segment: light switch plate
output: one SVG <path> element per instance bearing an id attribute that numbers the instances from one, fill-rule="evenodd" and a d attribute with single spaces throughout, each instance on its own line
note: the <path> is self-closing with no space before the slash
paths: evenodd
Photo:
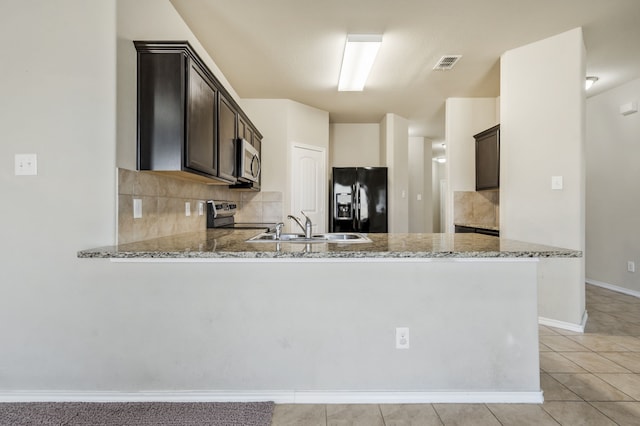
<path id="1" fill-rule="evenodd" d="M 189 202 L 185 202 L 185 216 L 191 216 L 191 203 Z"/>
<path id="2" fill-rule="evenodd" d="M 551 189 L 554 190 L 562 190 L 563 188 L 563 176 L 552 176 L 551 183 Z"/>
<path id="3" fill-rule="evenodd" d="M 15 154 L 15 176 L 37 175 L 37 154 Z"/>

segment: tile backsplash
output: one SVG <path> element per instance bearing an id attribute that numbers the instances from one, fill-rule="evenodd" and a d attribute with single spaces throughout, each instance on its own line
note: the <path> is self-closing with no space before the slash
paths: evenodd
<path id="1" fill-rule="evenodd" d="M 454 223 L 459 224 L 473 224 L 494 226 L 499 228 L 499 191 L 454 191 Z"/>
<path id="2" fill-rule="evenodd" d="M 239 210 L 235 217 L 236 222 L 265 222 L 270 223 L 283 221 L 283 196 L 282 192 L 240 192 L 240 199 Z"/>
<path id="3" fill-rule="evenodd" d="M 120 244 L 182 233 L 206 230 L 206 204 L 203 205 L 205 215 L 198 215 L 198 205 L 209 200 L 224 200 L 237 202 L 236 222 L 277 222 L 282 220 L 283 212 L 282 192 L 241 192 L 229 190 L 225 185 L 209 185 L 152 172 L 118 169 L 118 243 Z M 142 218 L 133 218 L 133 198 L 142 199 Z M 190 203 L 191 215 L 186 217 L 184 205 Z"/>

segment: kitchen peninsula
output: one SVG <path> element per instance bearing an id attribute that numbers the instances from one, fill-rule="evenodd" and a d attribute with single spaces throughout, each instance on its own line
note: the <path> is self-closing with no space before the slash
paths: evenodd
<path id="1" fill-rule="evenodd" d="M 408 258 L 421 259 L 444 258 L 501 258 L 580 257 L 582 252 L 504 239 L 489 238 L 482 235 L 464 234 L 377 233 L 367 235 L 371 242 L 354 244 L 342 243 L 315 243 L 311 245 L 296 243 L 252 243 L 245 241 L 259 233 L 255 230 L 209 229 L 205 231 L 187 233 L 119 245 L 80 251 L 77 257 L 84 258 L 138 259 L 179 259 L 183 258 L 198 259 L 289 259 L 293 258 L 312 259 L 374 259 Z"/>
<path id="2" fill-rule="evenodd" d="M 539 379 L 537 304 L 537 259 L 543 257 L 570 258 L 582 256 L 581 252 L 519 242 L 477 234 L 369 234 L 370 243 L 350 244 L 246 243 L 256 230 L 210 230 L 78 252 L 80 258 L 111 259 L 124 276 L 134 275 L 151 283 L 159 279 L 158 293 L 148 294 L 148 303 L 156 305 L 164 292 L 171 292 L 180 304 L 194 304 L 189 329 L 169 329 L 168 334 L 188 334 L 181 347 L 160 347 L 157 356 L 182 364 L 194 361 L 192 376 L 177 382 L 169 378 L 156 384 L 158 389 L 180 389 L 181 381 L 209 399 L 230 400 L 270 399 L 279 402 L 353 403 L 357 402 L 542 402 Z M 409 328 L 409 349 L 396 349 L 396 330 L 399 326 Z M 140 272 L 141 264 L 153 263 Z"/>

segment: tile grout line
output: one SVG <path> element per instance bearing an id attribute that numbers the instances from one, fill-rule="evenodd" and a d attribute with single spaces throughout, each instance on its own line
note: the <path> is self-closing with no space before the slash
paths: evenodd
<path id="1" fill-rule="evenodd" d="M 325 425 L 326 426 L 328 426 L 328 419 L 327 406 L 325 403 L 324 408 Z"/>
<path id="2" fill-rule="evenodd" d="M 436 414 L 437 417 L 440 422 L 441 425 L 445 425 L 445 424 L 437 410 L 434 404 L 432 403 L 430 404 L 429 404 L 433 410 Z"/>
<path id="3" fill-rule="evenodd" d="M 504 424 L 499 420 L 497 416 L 491 409 L 489 405 L 485 403 L 484 406 L 491 414 L 501 426 L 504 426 Z"/>
<path id="4" fill-rule="evenodd" d="M 381 405 L 379 404 L 377 404 L 378 410 L 382 420 L 383 424 L 383 426 L 386 426 L 386 421 L 382 412 Z"/>
<path id="5" fill-rule="evenodd" d="M 543 404 L 541 404 L 541 406 L 542 410 L 550 416 L 558 425 L 562 425 L 562 422 L 558 419 L 552 415 L 553 414 L 546 410 Z M 586 402 L 584 401 L 574 401 L 577 402 Z"/>

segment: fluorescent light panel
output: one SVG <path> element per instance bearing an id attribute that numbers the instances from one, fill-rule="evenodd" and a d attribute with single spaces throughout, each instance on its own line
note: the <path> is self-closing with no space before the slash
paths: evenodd
<path id="1" fill-rule="evenodd" d="M 347 38 L 339 80 L 338 87 L 338 91 L 362 91 L 378 52 L 382 39 L 382 35 L 373 35 L 354 34 L 346 36 Z"/>

